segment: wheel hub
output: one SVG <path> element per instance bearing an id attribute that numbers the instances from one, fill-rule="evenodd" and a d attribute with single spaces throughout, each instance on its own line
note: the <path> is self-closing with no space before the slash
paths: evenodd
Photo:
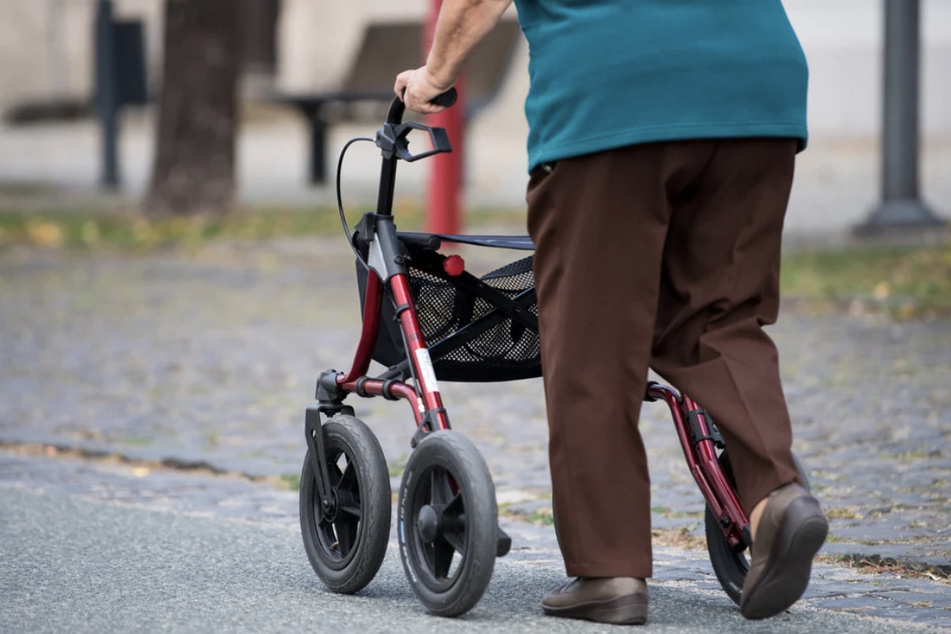
<path id="1" fill-rule="evenodd" d="M 321 511 L 324 521 L 331 523 L 336 522 L 337 509 L 338 505 L 337 500 L 337 493 L 335 490 L 331 490 L 329 498 L 321 501 Z"/>
<path id="2" fill-rule="evenodd" d="M 428 504 L 421 507 L 417 518 L 417 529 L 422 540 L 426 543 L 431 543 L 435 541 L 439 533 L 439 512 L 431 505 Z"/>

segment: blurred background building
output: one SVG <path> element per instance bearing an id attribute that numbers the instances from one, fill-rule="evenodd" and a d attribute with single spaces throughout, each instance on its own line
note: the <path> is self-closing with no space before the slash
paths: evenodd
<path id="1" fill-rule="evenodd" d="M 815 199 L 809 206 L 850 206 L 853 221 L 866 212 L 876 198 L 876 148 L 882 120 L 883 0 L 785 0 L 786 9 L 807 53 L 811 71 L 809 118 L 815 156 L 805 153 L 800 177 L 810 180 Z M 432 0 L 358 0 L 236 0 L 245 3 L 245 52 L 243 93 L 248 104 L 270 93 L 330 90 L 339 85 L 357 51 L 367 23 L 412 20 L 426 21 Z M 26 108 L 59 103 L 79 107 L 92 102 L 94 79 L 94 24 L 97 0 L 3 0 L 3 15 L 0 21 L 0 112 L 7 116 Z M 521 205 L 524 189 L 524 121 L 522 103 L 527 87 L 527 46 L 521 41 L 499 94 L 470 127 L 469 192 L 480 203 Z M 941 210 L 951 209 L 951 187 L 937 177 L 934 165 L 951 162 L 951 1 L 921 0 L 921 75 L 920 118 L 924 159 L 922 173 L 924 194 Z M 249 195 L 268 196 L 267 192 L 286 192 L 291 181 L 303 186 L 307 147 L 305 139 L 290 140 L 306 133 L 290 110 L 285 128 L 260 133 L 285 148 L 262 148 L 253 159 L 248 154 L 255 132 L 242 132 L 245 151 L 243 174 L 273 175 L 278 182 L 248 189 Z M 160 89 L 163 1 L 159 0 L 114 0 L 116 17 L 144 23 L 148 80 L 152 93 Z M 141 187 L 149 159 L 149 125 L 131 126 L 122 144 L 129 188 Z M 11 165 L 0 147 L 0 179 L 31 176 L 24 166 Z M 0 134 L 0 143 L 27 143 L 20 137 Z M 287 165 L 280 169 L 269 157 L 283 157 Z M 850 180 L 852 171 L 868 172 L 862 179 Z M 343 143 L 336 136 L 330 140 L 331 150 Z M 79 173 L 62 178 L 79 180 Z M 38 178 L 57 177 L 51 172 Z"/>

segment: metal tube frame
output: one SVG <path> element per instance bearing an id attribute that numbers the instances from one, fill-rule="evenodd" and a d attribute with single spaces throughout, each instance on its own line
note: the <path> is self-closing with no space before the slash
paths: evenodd
<path id="1" fill-rule="evenodd" d="M 646 400 L 662 400 L 667 404 L 689 469 L 713 515 L 718 519 L 720 526 L 732 547 L 750 546 L 749 520 L 732 485 L 727 479 L 719 463 L 716 450 L 715 432 L 706 412 L 689 397 L 681 394 L 671 387 L 652 382 L 648 386 Z M 692 414 L 695 418 L 695 426 L 691 427 L 688 420 Z"/>

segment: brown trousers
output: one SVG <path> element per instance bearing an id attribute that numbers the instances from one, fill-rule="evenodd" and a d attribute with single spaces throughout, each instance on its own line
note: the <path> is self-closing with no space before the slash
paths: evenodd
<path id="1" fill-rule="evenodd" d="M 557 533 L 569 576 L 652 576 L 650 489 L 646 452 L 637 426 L 649 367 L 712 414 L 729 448 L 741 497 L 748 512 L 772 490 L 797 478 L 792 458 L 790 420 L 780 380 L 776 347 L 761 326 L 775 322 L 778 313 L 781 234 L 794 168 L 796 141 L 787 139 L 732 139 L 645 144 L 568 159 L 532 172 L 528 191 L 529 231 L 535 243 L 535 281 L 538 295 L 544 381 L 550 431 L 550 462 Z"/>

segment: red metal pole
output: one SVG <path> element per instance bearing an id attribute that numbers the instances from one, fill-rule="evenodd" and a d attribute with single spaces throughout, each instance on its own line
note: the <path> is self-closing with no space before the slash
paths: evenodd
<path id="1" fill-rule="evenodd" d="M 427 198 L 427 209 L 424 214 L 425 230 L 432 233 L 455 234 L 460 233 L 461 223 L 461 200 L 463 180 L 465 94 L 463 78 L 461 76 L 455 86 L 458 93 L 457 101 L 454 106 L 434 115 L 429 115 L 427 123 L 432 126 L 445 128 L 452 144 L 453 149 L 452 153 L 438 154 L 430 159 L 431 169 Z M 431 45 L 442 0 L 433 0 L 427 27 L 426 47 L 427 51 Z"/>

